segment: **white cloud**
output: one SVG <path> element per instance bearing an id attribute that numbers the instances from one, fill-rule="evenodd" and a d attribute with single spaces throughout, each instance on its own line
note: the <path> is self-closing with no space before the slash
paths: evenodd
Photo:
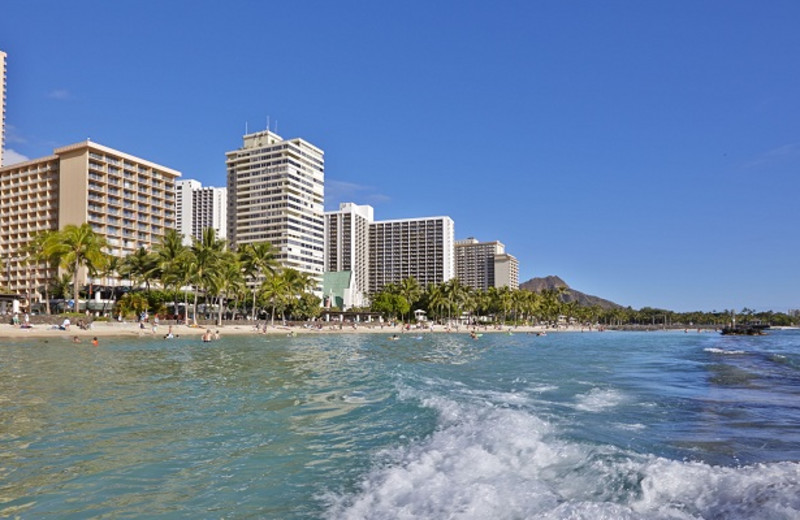
<path id="1" fill-rule="evenodd" d="M 64 89 L 55 89 L 48 93 L 47 97 L 51 99 L 61 100 L 65 100 L 71 97 L 70 93 Z"/>
<path id="2" fill-rule="evenodd" d="M 3 162 L 2 166 L 6 166 L 30 160 L 30 158 L 24 155 L 19 153 L 12 149 L 6 148 L 3 154 Z"/>
<path id="3" fill-rule="evenodd" d="M 15 127 L 9 123 L 6 127 L 5 142 L 8 143 L 19 143 L 23 144 L 28 142 L 26 139 L 18 134 Z"/>
<path id="4" fill-rule="evenodd" d="M 792 160 L 800 156 L 800 143 L 790 143 L 764 152 L 759 156 L 744 165 L 745 168 L 761 167 L 767 164 L 785 160 Z"/>

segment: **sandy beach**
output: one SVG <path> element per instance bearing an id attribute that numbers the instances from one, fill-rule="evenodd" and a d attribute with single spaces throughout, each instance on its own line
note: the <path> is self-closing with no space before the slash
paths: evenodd
<path id="1" fill-rule="evenodd" d="M 270 334 L 284 335 L 291 334 L 415 334 L 468 334 L 471 329 L 462 326 L 457 329 L 447 329 L 441 325 L 435 325 L 433 331 L 428 328 L 412 328 L 408 331 L 399 325 L 394 326 L 374 324 L 360 324 L 355 328 L 350 324 L 344 324 L 340 329 L 338 323 L 326 323 L 320 328 L 300 326 L 285 326 L 281 325 L 267 326 L 265 333 L 262 322 L 258 323 L 261 328 L 257 331 L 251 322 L 241 322 L 241 324 L 227 324 L 220 327 L 213 325 L 190 326 L 184 325 L 171 325 L 173 335 L 184 337 L 196 336 L 199 340 L 206 330 L 219 331 L 220 336 Z M 37 324 L 30 328 L 22 328 L 6 323 L 0 325 L 0 338 L 70 338 L 76 336 L 82 339 L 97 337 L 163 337 L 169 332 L 170 324 L 160 324 L 154 332 L 149 324 L 143 329 L 135 322 L 94 322 L 91 329 L 83 330 L 72 324 L 68 330 L 61 330 L 52 325 Z M 479 327 L 478 333 L 516 334 L 539 333 L 545 332 L 549 333 L 582 330 L 575 327 L 563 327 L 556 329 L 534 326 L 504 327 L 501 331 L 490 326 L 486 328 Z M 582 329 L 588 332 L 588 328 Z"/>

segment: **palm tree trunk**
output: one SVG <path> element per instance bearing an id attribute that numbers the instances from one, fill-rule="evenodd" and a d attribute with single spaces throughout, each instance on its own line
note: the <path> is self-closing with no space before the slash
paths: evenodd
<path id="1" fill-rule="evenodd" d="M 76 262 L 73 272 L 73 286 L 74 312 L 80 312 L 79 301 L 79 296 L 78 273 L 78 265 Z"/>
<path id="2" fill-rule="evenodd" d="M 255 324 L 256 318 L 256 308 L 255 310 L 256 303 L 256 290 L 254 286 L 253 290 L 252 307 L 252 320 Z"/>
<path id="3" fill-rule="evenodd" d="M 196 289 L 194 293 L 193 315 L 193 325 L 197 325 L 196 313 L 197 311 L 198 291 Z"/>

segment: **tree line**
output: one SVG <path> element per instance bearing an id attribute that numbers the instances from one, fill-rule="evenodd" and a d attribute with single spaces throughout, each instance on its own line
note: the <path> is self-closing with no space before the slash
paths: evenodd
<path id="1" fill-rule="evenodd" d="M 34 267 L 48 266 L 46 272 L 54 275 L 38 291 L 44 293 L 45 312 L 49 314 L 50 296 L 67 299 L 70 288 L 74 302 L 80 302 L 79 274 L 85 267 L 91 279 L 124 279 L 145 290 L 128 292 L 115 303 L 112 313 L 128 315 L 144 312 L 166 314 L 169 301 L 176 315 L 181 299 L 186 310 L 192 300 L 192 321 L 196 323 L 199 303 L 216 310 L 216 322 L 221 325 L 224 315 L 249 316 L 254 322 L 265 314 L 274 325 L 275 317 L 307 320 L 319 316 L 321 299 L 312 293 L 316 283 L 308 273 L 281 267 L 276 258 L 276 249 L 268 242 L 246 243 L 234 251 L 209 227 L 187 247 L 177 230 L 169 230 L 151 250 L 141 248 L 123 258 L 108 254 L 109 243 L 87 224 L 38 233 L 25 251 L 27 262 Z M 681 313 L 648 307 L 637 310 L 619 307 L 584 306 L 569 300 L 563 287 L 536 292 L 506 287 L 491 287 L 487 290 L 476 290 L 455 279 L 423 287 L 413 276 L 388 285 L 370 296 L 370 307 L 350 310 L 377 312 L 387 319 L 413 321 L 415 311 L 423 311 L 427 318 L 443 322 L 462 319 L 506 325 L 554 325 L 562 321 L 582 325 L 603 325 L 611 327 L 665 327 L 726 326 L 735 317 L 739 323 L 755 322 L 779 326 L 795 325 L 796 319 L 783 313 L 759 312 L 752 309 Z M 59 266 L 63 274 L 56 275 Z M 188 322 L 188 313 L 182 317 Z"/>
<path id="2" fill-rule="evenodd" d="M 127 315 L 144 312 L 167 314 L 166 304 L 171 301 L 176 314 L 181 299 L 186 310 L 191 296 L 192 322 L 197 323 L 197 310 L 200 303 L 215 309 L 217 323 L 221 324 L 224 314 L 243 314 L 247 306 L 253 320 L 267 312 L 274 324 L 276 316 L 284 318 L 288 315 L 300 320 L 316 316 L 321 300 L 310 292 L 316 284 L 310 275 L 293 269 L 282 268 L 276 259 L 276 249 L 268 242 L 244 244 L 235 251 L 228 248 L 226 240 L 218 238 L 213 228 L 205 228 L 201 239 L 194 239 L 189 246 L 183 244 L 182 236 L 175 230 L 169 230 L 150 251 L 142 247 L 126 257 L 118 257 L 108 253 L 109 245 L 105 238 L 95 232 L 89 224 L 69 225 L 60 230 L 47 231 L 37 234 L 25 253 L 31 266 L 47 266 L 46 273 L 55 273 L 60 266 L 63 274 L 51 276 L 39 290 L 44 293 L 45 313 L 50 314 L 50 296 L 66 298 L 71 287 L 73 302 L 79 302 L 81 285 L 78 278 L 82 268 L 86 269 L 90 279 L 128 279 L 133 287 L 144 287 L 144 291 L 130 291 L 116 302 L 112 312 Z M 189 321 L 188 313 L 183 317 Z"/>

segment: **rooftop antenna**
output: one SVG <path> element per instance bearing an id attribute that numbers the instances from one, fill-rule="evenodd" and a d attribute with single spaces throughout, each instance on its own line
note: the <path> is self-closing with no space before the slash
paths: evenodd
<path id="1" fill-rule="evenodd" d="M 246 136 L 249 132 L 248 131 L 248 123 L 246 120 L 245 125 L 245 134 Z"/>
<path id="2" fill-rule="evenodd" d="M 276 119 L 275 124 L 275 129 L 274 131 L 277 135 L 278 129 L 278 122 Z"/>
<path id="3" fill-rule="evenodd" d="M 270 129 L 270 117 L 271 116 L 267 115 L 266 124 L 266 130 L 269 131 Z"/>

